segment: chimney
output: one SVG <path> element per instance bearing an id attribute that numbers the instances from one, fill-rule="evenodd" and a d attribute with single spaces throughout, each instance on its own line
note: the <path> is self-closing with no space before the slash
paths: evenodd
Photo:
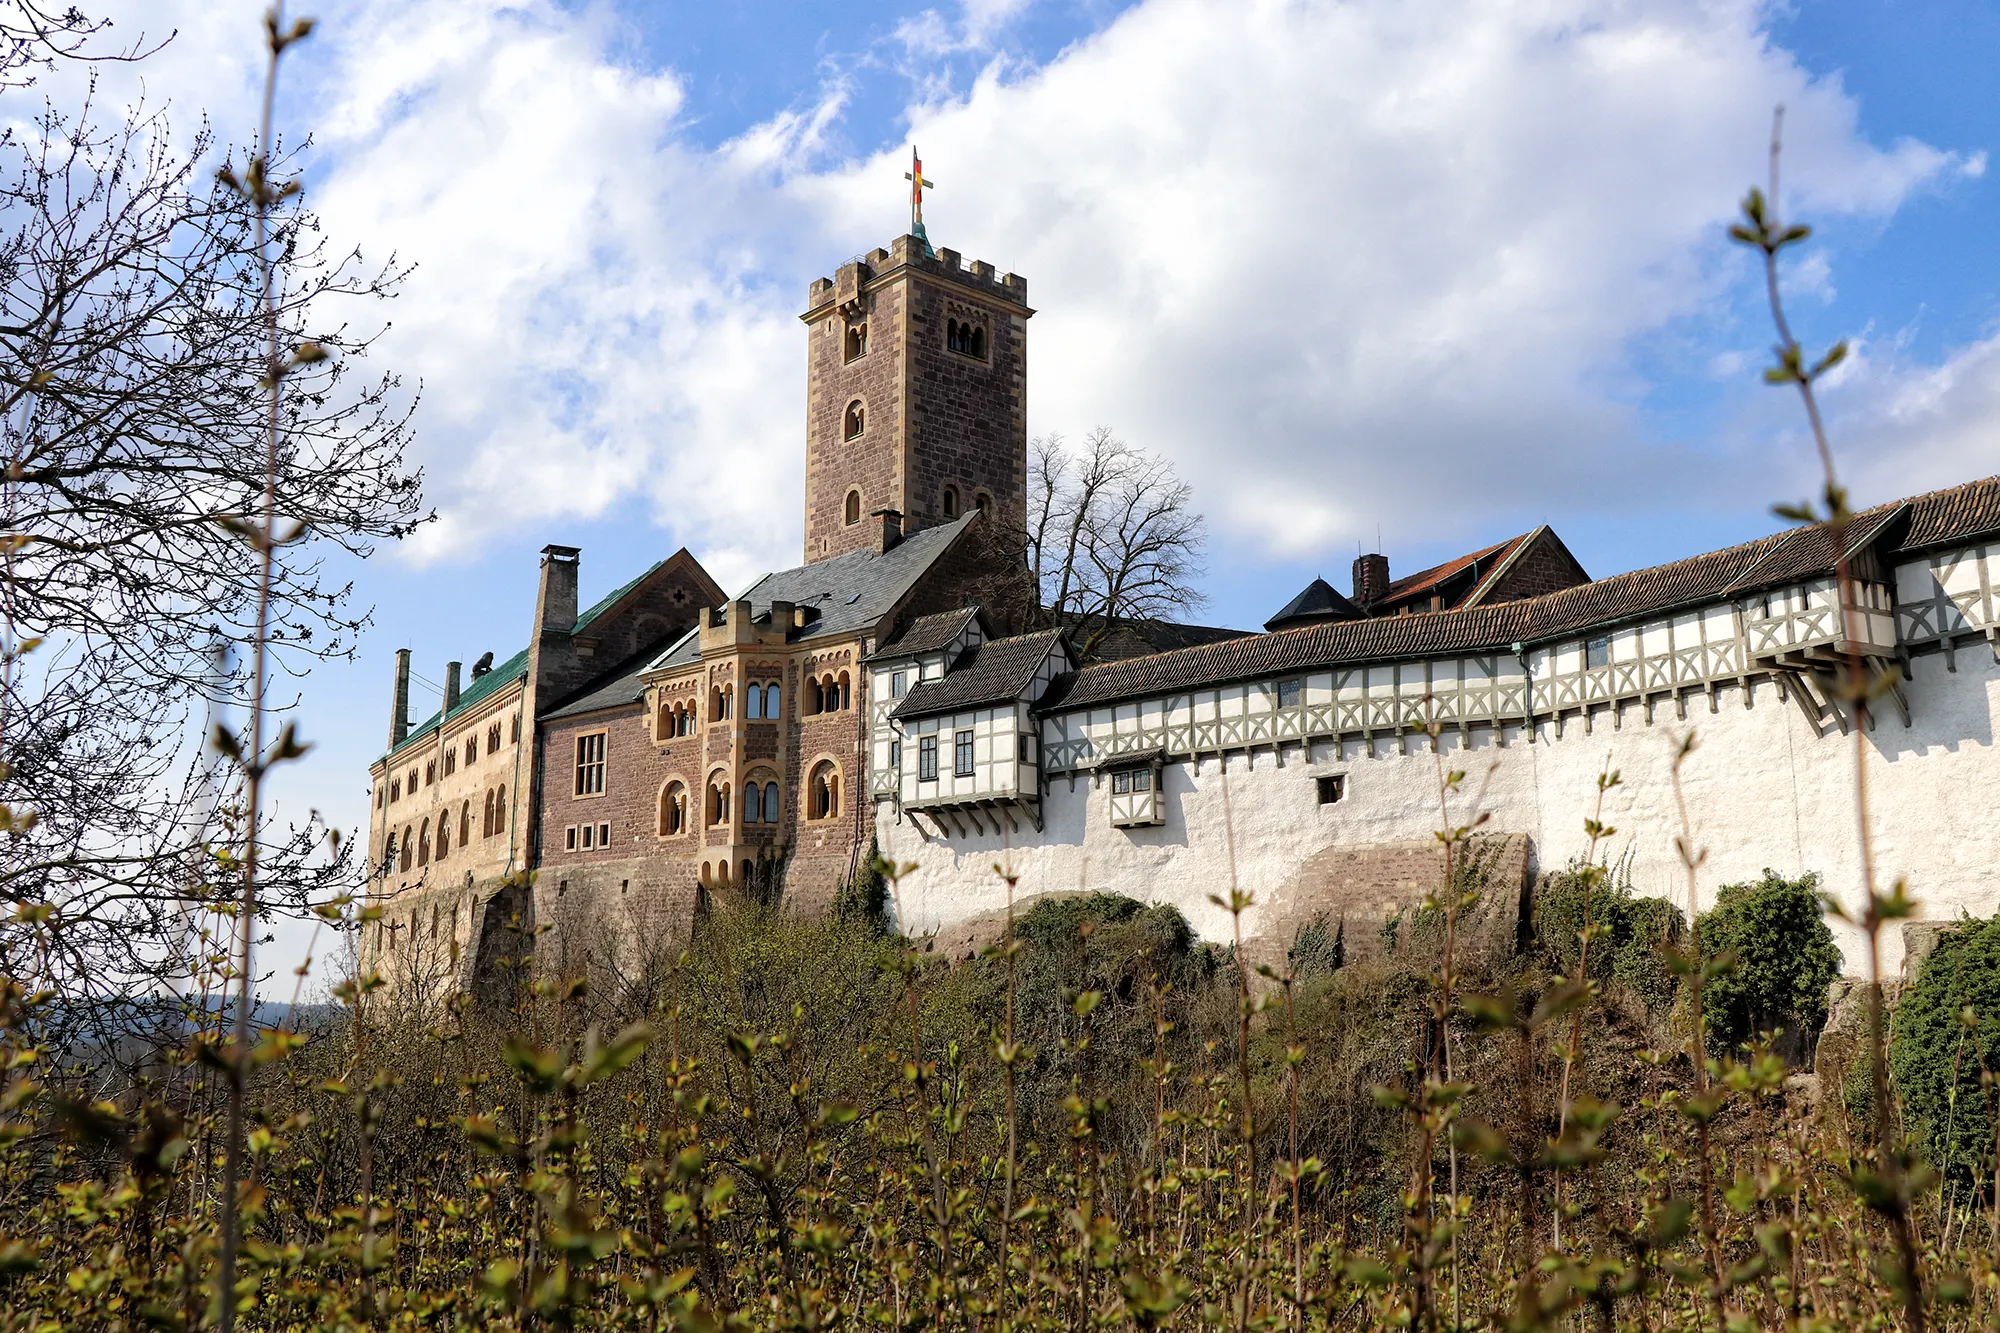
<path id="1" fill-rule="evenodd" d="M 578 568 L 580 560 L 580 548 L 548 544 L 542 550 L 541 576 L 537 615 L 539 632 L 545 634 L 553 630 L 567 636 L 575 626 L 578 610 Z"/>
<path id="2" fill-rule="evenodd" d="M 1387 594 L 1390 582 L 1389 565 L 1386 555 L 1371 553 L 1357 557 L 1353 564 L 1353 599 L 1365 609 L 1370 609 Z"/>
<path id="3" fill-rule="evenodd" d="M 870 515 L 878 522 L 876 549 L 878 554 L 886 553 L 900 543 L 903 537 L 903 515 L 893 507 L 875 511 Z"/>
<path id="4" fill-rule="evenodd" d="M 411 649 L 397 649 L 389 748 L 393 749 L 402 744 L 407 737 L 409 728 L 408 708 Z"/>
<path id="5" fill-rule="evenodd" d="M 457 707 L 460 695 L 461 663 L 456 661 L 447 662 L 441 716 L 449 714 Z"/>

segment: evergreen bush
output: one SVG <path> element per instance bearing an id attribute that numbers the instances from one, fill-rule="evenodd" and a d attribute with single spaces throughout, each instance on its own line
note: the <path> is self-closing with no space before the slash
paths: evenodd
<path id="1" fill-rule="evenodd" d="M 1890 1075 L 1912 1139 L 1936 1168 L 1961 1181 L 1990 1179 L 1994 1136 L 1988 1092 L 1981 1084 L 1982 1069 L 2000 1072 L 2000 914 L 1989 920 L 1968 920 L 1962 928 L 1944 935 L 1898 1002 L 1890 1048 Z M 1978 1021 L 1969 1027 L 1961 1017 L 1969 1007 Z"/>
<path id="2" fill-rule="evenodd" d="M 1826 1020 L 1829 986 L 1840 971 L 1842 957 L 1823 918 L 1817 873 L 1789 879 L 1767 868 L 1757 882 L 1722 886 L 1713 908 L 1699 918 L 1703 956 L 1710 961 L 1733 951 L 1735 963 L 1706 984 L 1703 1013 L 1711 1049 L 1719 1053 L 1734 1050 L 1765 1030 L 1782 1029 L 1788 1035 L 1785 1044 L 1798 1059 L 1809 1052 Z"/>

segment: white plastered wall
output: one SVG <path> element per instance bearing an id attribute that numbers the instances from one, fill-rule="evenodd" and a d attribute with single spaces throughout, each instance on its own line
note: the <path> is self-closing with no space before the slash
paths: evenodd
<path id="1" fill-rule="evenodd" d="M 1325 847 L 1427 839 L 1440 824 L 1436 760 L 1424 735 L 1407 733 L 1231 752 L 1226 759 L 1169 760 L 1164 768 L 1165 825 L 1121 831 L 1108 822 L 1108 792 L 1087 773 L 1049 779 L 1041 833 L 944 839 L 926 835 L 887 802 L 876 808 L 883 854 L 918 866 L 899 889 L 906 929 L 943 928 L 1002 908 L 1006 890 L 992 866 L 1007 859 L 1019 874 L 1019 896 L 1056 891 L 1108 891 L 1177 906 L 1205 939 L 1228 939 L 1229 916 L 1208 900 L 1236 884 L 1267 904 L 1286 894 L 1304 861 Z M 1489 725 L 1447 731 L 1440 742 L 1446 766 L 1468 772 L 1455 822 L 1482 788 L 1491 831 L 1529 834 L 1545 870 L 1583 853 L 1598 773 L 1608 765 L 1623 776 L 1604 804 L 1614 858 L 1630 853 L 1634 888 L 1687 905 L 1686 879 L 1673 846 L 1679 829 L 1670 774 L 1678 739 L 1691 728 L 1701 742 L 1682 770 L 1694 841 L 1707 854 L 1697 876 L 1698 906 L 1708 907 L 1719 885 L 1756 878 L 1766 866 L 1789 875 L 1814 870 L 1840 902 L 1856 910 L 1862 894 L 1854 808 L 1855 741 L 1829 724 L 1820 732 L 1768 677 L 1758 677 L 1747 709 L 1740 685 L 1720 685 L 1711 714 L 1702 695 L 1691 701 L 1685 723 L 1662 706 L 1651 724 L 1637 701 L 1594 711 L 1589 729 L 1572 713 L 1561 730 L 1544 721 L 1532 744 L 1511 724 L 1502 748 Z M 2000 757 L 1994 734 L 2000 711 L 2000 670 L 1985 644 L 1957 650 L 1955 672 L 1939 652 L 1913 659 L 1909 727 L 1886 705 L 1864 743 L 1880 888 L 1905 875 L 1926 919 L 1991 914 L 2000 906 Z M 1867 968 L 1861 933 L 1834 921 L 1848 974 Z M 1347 773 L 1346 798 L 1321 807 L 1313 776 Z M 1884 933 L 1882 967 L 1891 974 L 1901 965 L 1899 933 Z M 1254 908 L 1245 932 L 1258 933 Z"/>

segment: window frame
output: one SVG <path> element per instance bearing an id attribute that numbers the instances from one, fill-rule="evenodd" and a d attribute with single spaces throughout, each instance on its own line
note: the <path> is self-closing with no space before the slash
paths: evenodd
<path id="1" fill-rule="evenodd" d="M 918 782 L 934 782 L 938 780 L 938 737 L 934 734 L 919 736 L 918 772 L 917 777 Z"/>
<path id="2" fill-rule="evenodd" d="M 1321 806 L 1337 804 L 1346 799 L 1347 791 L 1347 775 L 1343 773 L 1318 775 L 1315 779 L 1315 788 L 1317 803 Z"/>
<path id="3" fill-rule="evenodd" d="M 608 729 L 600 728 L 593 731 L 578 733 L 574 740 L 573 799 L 593 799 L 605 796 L 607 787 Z M 586 753 L 587 749 L 594 752 L 594 756 Z"/>
<path id="4" fill-rule="evenodd" d="M 976 730 L 971 728 L 962 728 L 954 731 L 954 778 L 975 777 L 977 772 L 976 747 Z"/>

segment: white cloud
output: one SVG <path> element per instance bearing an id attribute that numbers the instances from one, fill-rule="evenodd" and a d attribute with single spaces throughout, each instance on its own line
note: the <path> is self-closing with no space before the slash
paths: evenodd
<path id="1" fill-rule="evenodd" d="M 1727 285 L 1747 275 L 1720 235 L 1745 184 L 1760 178 L 1771 105 L 1787 104 L 1787 207 L 1819 216 L 1889 214 L 1914 192 L 1985 166 L 1912 141 L 1871 146 L 1838 79 L 1813 79 L 1767 38 L 1752 0 L 1523 0 L 1518 4 L 1147 0 L 1037 70 L 999 57 L 962 97 L 920 82 L 911 127 L 940 186 L 927 210 L 933 240 L 1031 278 L 1031 426 L 1076 434 L 1101 421 L 1181 462 L 1224 534 L 1294 554 L 1344 542 L 1382 522 L 1392 543 L 1475 513 L 1546 510 L 1549 501 L 1663 504 L 1667 486 L 1695 492 L 1707 474 L 1661 482 L 1663 446 L 1644 438 L 1634 343 L 1716 311 Z M 728 571 L 795 558 L 802 456 L 802 333 L 795 318 L 807 280 L 900 230 L 904 146 L 853 163 L 824 160 L 840 89 L 709 152 L 683 133 L 684 89 L 676 74 L 629 65 L 617 14 L 535 0 L 357 0 L 330 10 L 312 53 L 314 122 L 331 166 L 313 196 L 333 235 L 418 262 L 382 355 L 426 384 L 419 445 L 443 519 L 418 542 L 418 555 L 469 554 L 503 526 L 560 532 L 637 496 L 679 538 Z M 968 0 L 947 18 L 926 10 L 901 31 L 913 51 L 977 49 L 1018 15 L 1017 0 Z M 1914 400 L 1963 394 L 1979 374 L 1969 361 L 1910 381 L 1903 421 L 1944 421 Z M 1799 293 L 1830 300 L 1834 275 L 1821 255 L 1796 275 Z M 1762 335 L 1737 330 L 1691 360 L 1714 367 Z"/>

